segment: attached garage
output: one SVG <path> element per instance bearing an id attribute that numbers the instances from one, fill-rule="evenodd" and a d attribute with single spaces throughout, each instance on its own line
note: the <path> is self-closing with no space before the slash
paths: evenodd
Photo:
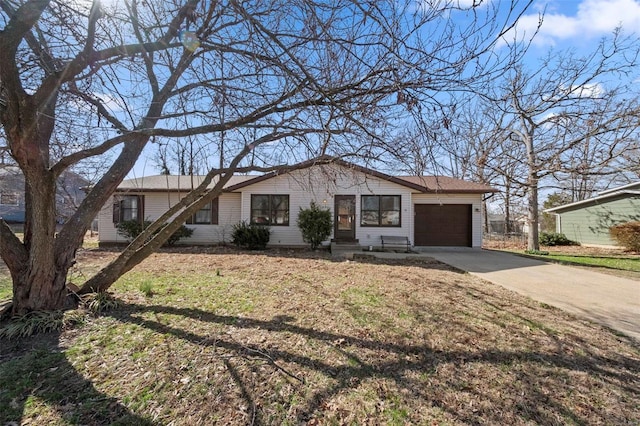
<path id="1" fill-rule="evenodd" d="M 453 246 L 472 247 L 472 204 L 415 204 L 414 244 L 417 246 Z"/>

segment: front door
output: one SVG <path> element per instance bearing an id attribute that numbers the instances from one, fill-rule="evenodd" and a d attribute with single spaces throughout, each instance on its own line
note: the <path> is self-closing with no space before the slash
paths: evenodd
<path id="1" fill-rule="evenodd" d="M 355 195 L 335 195 L 335 228 L 334 237 L 335 241 L 355 241 Z"/>

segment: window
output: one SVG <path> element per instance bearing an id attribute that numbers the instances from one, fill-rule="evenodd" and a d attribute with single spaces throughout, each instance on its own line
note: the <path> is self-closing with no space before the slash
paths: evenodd
<path id="1" fill-rule="evenodd" d="M 251 197 L 251 223 L 256 224 L 276 226 L 289 226 L 289 195 L 263 195 L 253 194 Z"/>
<path id="2" fill-rule="evenodd" d="M 118 195 L 114 197 L 113 212 L 113 222 L 117 223 L 125 221 L 136 220 L 142 222 L 143 218 L 143 201 L 144 197 L 141 195 Z"/>
<path id="3" fill-rule="evenodd" d="M 7 192 L 4 191 L 0 192 L 0 204 L 3 205 L 15 206 L 19 205 L 19 198 L 18 193 L 12 192 Z"/>
<path id="4" fill-rule="evenodd" d="M 391 196 L 376 196 L 363 195 L 361 198 L 361 226 L 378 226 L 399 227 L 401 224 L 401 196 L 397 195 Z"/>
<path id="5" fill-rule="evenodd" d="M 187 220 L 186 224 L 218 224 L 218 198 L 215 198 L 212 202 L 208 203 L 191 217 Z"/>

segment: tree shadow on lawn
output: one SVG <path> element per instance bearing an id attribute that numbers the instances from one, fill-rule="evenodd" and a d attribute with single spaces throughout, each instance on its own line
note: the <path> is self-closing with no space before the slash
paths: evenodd
<path id="1" fill-rule="evenodd" d="M 300 392 L 304 399 L 296 409 L 296 422 L 303 423 L 315 418 L 322 418 L 323 412 L 332 398 L 371 379 L 391 380 L 399 388 L 422 400 L 428 406 L 438 407 L 457 421 L 475 424 L 479 422 L 500 423 L 511 420 L 552 424 L 568 421 L 578 424 L 627 422 L 627 417 L 611 418 L 611 412 L 598 407 L 582 407 L 578 410 L 566 403 L 575 391 L 570 374 L 597 378 L 599 385 L 617 387 L 630 394 L 632 399 L 640 400 L 640 385 L 637 373 L 640 369 L 640 359 L 617 354 L 613 357 L 583 341 L 570 351 L 547 352 L 532 350 L 455 350 L 447 351 L 435 350 L 427 345 L 400 344 L 334 333 L 291 324 L 296 319 L 288 317 L 276 317 L 270 320 L 220 315 L 198 309 L 151 305 L 126 304 L 111 316 L 122 323 L 132 323 L 162 335 L 168 334 L 195 345 L 221 348 L 238 355 L 262 358 L 275 368 L 301 382 L 302 387 L 312 384 L 304 382 L 304 370 L 313 371 L 326 377 L 332 384 L 319 389 L 313 388 L 310 393 Z M 296 351 L 265 345 L 245 345 L 217 332 L 215 338 L 165 324 L 138 316 L 148 314 L 165 314 L 243 329 L 259 329 L 274 333 L 282 333 L 298 335 L 332 347 L 347 359 L 347 363 L 332 364 L 325 359 L 317 359 Z M 502 384 L 503 388 L 489 393 L 481 386 L 470 384 L 468 376 L 453 376 L 445 381 L 427 385 L 418 378 L 421 374 L 432 375 L 445 365 L 460 371 L 470 366 L 479 364 L 500 370 L 509 369 L 515 380 Z M 251 424 L 263 424 L 265 420 L 260 411 L 262 396 L 252 390 L 235 367 L 225 358 L 223 363 L 250 410 Z M 452 402 L 456 393 L 464 393 L 480 403 L 475 407 L 457 407 Z M 546 377 L 539 376 L 539 371 L 527 371 L 527 366 L 533 364 L 546 372 Z M 294 373 L 282 368 L 279 363 L 290 365 Z M 381 354 L 380 358 L 370 357 L 372 351 Z M 459 323 L 458 327 L 464 328 L 468 325 Z M 558 387 L 550 392 L 548 386 Z M 557 398 L 559 392 L 564 398 Z"/>
<path id="2" fill-rule="evenodd" d="M 59 343 L 60 332 L 53 332 L 13 341 L 0 340 L 3 347 L 0 359 L 0 425 L 12 425 L 25 424 L 30 421 L 25 412 L 26 406 L 37 407 L 36 412 L 45 416 L 38 418 L 40 422 L 61 419 L 67 424 L 84 425 L 153 425 L 154 423 L 133 413 L 115 398 L 106 395 L 95 388 L 91 381 L 82 376 L 68 360 Z M 48 418 L 47 411 L 51 411 L 52 418 Z"/>
<path id="3" fill-rule="evenodd" d="M 262 250 L 247 250 L 228 245 L 204 246 L 185 246 L 162 247 L 157 253 L 169 254 L 173 253 L 186 255 L 193 254 L 228 255 L 263 256 L 273 258 L 283 258 L 317 260 L 323 260 L 338 263 L 346 262 L 348 259 L 332 256 L 330 251 L 326 249 L 311 250 L 307 248 L 284 248 L 272 247 Z M 365 263 L 402 266 L 411 265 L 425 265 L 432 269 L 447 270 L 462 273 L 466 272 L 438 261 L 425 254 L 412 257 L 410 252 L 408 257 L 395 259 L 374 256 L 376 252 L 363 251 L 355 252 L 352 261 L 360 263 Z M 100 251 L 118 253 L 121 249 L 101 249 Z M 408 254 L 399 251 L 399 255 Z M 385 253 L 395 253 L 393 252 L 381 252 Z"/>

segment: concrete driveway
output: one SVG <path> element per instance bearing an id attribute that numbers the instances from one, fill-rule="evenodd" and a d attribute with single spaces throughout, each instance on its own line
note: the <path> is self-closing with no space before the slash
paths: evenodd
<path id="1" fill-rule="evenodd" d="M 619 331 L 640 341 L 640 281 L 612 276 L 579 268 L 549 263 L 502 252 L 489 250 L 456 248 L 424 248 L 419 251 L 437 260 L 537 300 L 589 319 Z"/>

